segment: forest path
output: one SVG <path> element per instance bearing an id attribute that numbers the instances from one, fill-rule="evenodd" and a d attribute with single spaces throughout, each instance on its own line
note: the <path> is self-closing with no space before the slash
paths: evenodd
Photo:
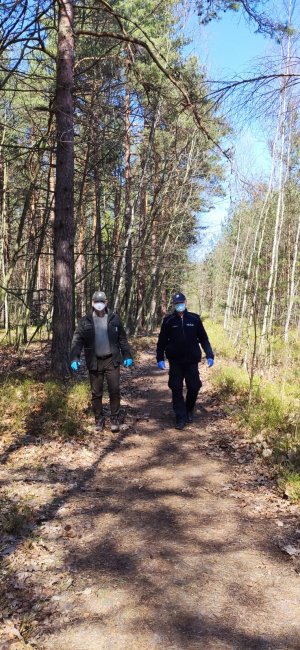
<path id="1" fill-rule="evenodd" d="M 291 511 L 273 488 L 272 479 L 266 477 L 248 442 L 239 435 L 205 385 L 210 372 L 202 365 L 204 387 L 198 402 L 206 407 L 199 408 L 194 423 L 181 431 L 174 429 L 166 373 L 154 369 L 153 352 L 145 351 L 139 368 L 134 371 L 132 382 L 135 406 L 141 419 L 130 416 L 118 434 L 97 435 L 93 460 L 59 500 L 40 526 L 39 557 L 32 570 L 29 550 L 23 562 L 23 573 L 30 577 L 30 594 L 39 588 L 44 594 L 45 611 L 32 644 L 40 650 L 123 650 L 244 649 L 295 650 L 300 648 L 300 578 L 297 565 L 278 547 L 280 536 L 296 513 L 296 507 Z"/>

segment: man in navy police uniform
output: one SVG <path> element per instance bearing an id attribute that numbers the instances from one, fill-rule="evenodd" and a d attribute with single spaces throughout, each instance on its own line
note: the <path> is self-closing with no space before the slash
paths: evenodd
<path id="1" fill-rule="evenodd" d="M 202 384 L 200 379 L 198 365 L 201 360 L 201 345 L 206 355 L 208 367 L 212 367 L 214 363 L 214 355 L 206 332 L 199 315 L 188 311 L 186 307 L 187 301 L 183 293 L 176 293 L 172 299 L 174 310 L 172 314 L 165 317 L 162 324 L 157 345 L 157 365 L 160 370 L 165 369 L 165 354 L 169 362 L 169 380 L 168 385 L 172 392 L 172 401 L 176 419 L 176 428 L 182 429 L 188 421 L 190 424 L 193 420 L 193 413 L 198 393 Z M 184 402 L 183 389 L 183 383 L 184 379 L 187 387 L 186 400 Z"/>

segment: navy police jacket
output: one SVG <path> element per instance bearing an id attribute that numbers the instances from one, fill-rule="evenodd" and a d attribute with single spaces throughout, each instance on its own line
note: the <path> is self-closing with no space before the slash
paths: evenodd
<path id="1" fill-rule="evenodd" d="M 206 357 L 213 359 L 214 355 L 205 329 L 199 315 L 191 312 L 186 309 L 182 317 L 175 311 L 170 315 L 166 316 L 163 321 L 160 332 L 157 345 L 157 361 L 163 361 L 166 354 L 168 361 L 182 363 L 198 363 L 201 359 L 201 351 L 200 344 L 206 354 Z"/>

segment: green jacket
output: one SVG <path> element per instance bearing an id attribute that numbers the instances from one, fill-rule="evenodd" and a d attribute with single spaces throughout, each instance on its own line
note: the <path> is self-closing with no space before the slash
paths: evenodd
<path id="1" fill-rule="evenodd" d="M 79 360 L 81 353 L 83 347 L 84 349 L 86 363 L 88 370 L 97 370 L 97 358 L 95 354 L 95 330 L 93 318 L 93 312 L 81 318 L 79 322 L 73 336 L 71 347 L 71 363 L 75 360 Z M 107 324 L 108 330 L 108 334 L 114 365 L 117 366 L 121 363 L 123 359 L 132 358 L 132 353 L 129 345 L 124 327 L 120 318 L 116 313 L 109 311 Z"/>

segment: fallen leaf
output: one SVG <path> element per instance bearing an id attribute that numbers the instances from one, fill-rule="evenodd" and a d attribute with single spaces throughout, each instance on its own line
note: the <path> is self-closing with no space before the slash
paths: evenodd
<path id="1" fill-rule="evenodd" d="M 281 550 L 285 552 L 290 556 L 296 556 L 300 555 L 300 548 L 297 548 L 289 544 L 290 545 L 283 546 L 282 545 Z"/>
<path id="2" fill-rule="evenodd" d="M 278 520 L 275 521 L 275 522 L 278 527 L 283 527 L 284 525 L 282 521 Z"/>

